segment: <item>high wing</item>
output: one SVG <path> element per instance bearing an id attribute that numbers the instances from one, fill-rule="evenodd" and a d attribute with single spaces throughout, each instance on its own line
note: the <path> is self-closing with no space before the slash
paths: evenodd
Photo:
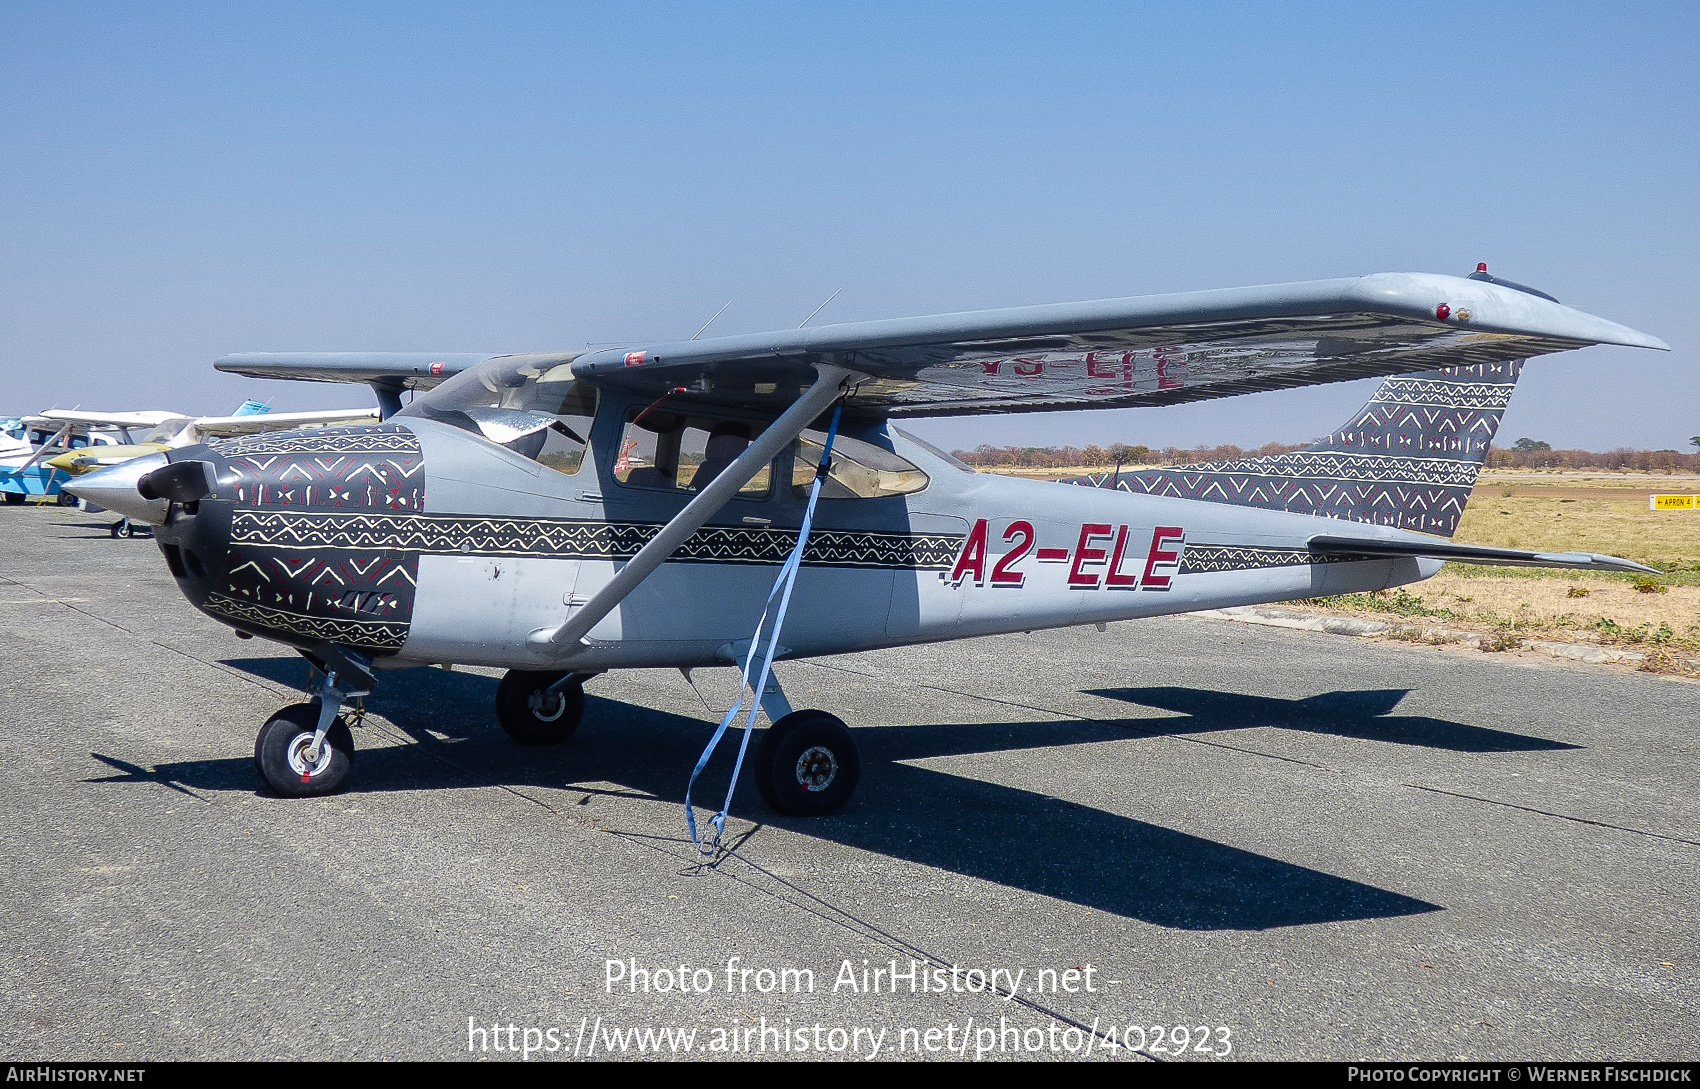
<path id="1" fill-rule="evenodd" d="M 200 417 L 192 420 L 190 426 L 197 437 L 196 441 L 301 427 L 340 426 L 376 422 L 379 416 L 378 409 L 354 409 L 350 408 L 210 417 Z"/>
<path id="2" fill-rule="evenodd" d="M 1163 405 L 1267 390 L 1523 358 L 1597 344 L 1614 344 L 1669 350 L 1663 341 L 1504 282 L 1430 274 L 1392 273 L 1340 279 L 886 320 L 551 355 L 572 362 L 574 375 L 599 385 L 630 388 L 657 396 L 683 387 L 694 402 L 780 409 L 814 381 L 816 364 L 837 366 L 862 375 L 852 403 L 863 413 L 894 417 Z M 429 388 L 495 355 L 424 353 L 241 353 L 216 360 L 218 370 L 255 377 L 371 384 L 389 416 L 400 407 L 399 390 Z"/>
<path id="3" fill-rule="evenodd" d="M 215 360 L 214 367 L 220 371 L 258 378 L 362 384 L 370 385 L 379 402 L 381 419 L 390 417 L 401 409 L 400 393 L 405 389 L 428 390 L 497 353 L 373 353 L 339 352 L 335 353 L 238 353 Z"/>
<path id="4" fill-rule="evenodd" d="M 76 410 L 49 409 L 36 416 L 25 418 L 25 423 L 34 426 L 54 425 L 62 426 L 68 423 L 81 427 L 139 429 L 150 429 L 163 423 L 191 418 L 183 414 L 156 410 L 121 412 L 105 412 Z"/>
<path id="5" fill-rule="evenodd" d="M 866 376 L 851 402 L 861 412 L 896 417 L 1161 405 L 1274 389 L 1520 358 L 1598 344 L 1617 344 L 1669 350 L 1661 340 L 1522 290 L 1492 282 L 1429 274 L 1379 274 L 1354 278 L 878 321 L 585 352 L 573 363 L 573 374 L 596 383 L 659 394 L 681 387 L 710 404 L 785 404 L 813 380 L 815 364 L 835 365 Z"/>

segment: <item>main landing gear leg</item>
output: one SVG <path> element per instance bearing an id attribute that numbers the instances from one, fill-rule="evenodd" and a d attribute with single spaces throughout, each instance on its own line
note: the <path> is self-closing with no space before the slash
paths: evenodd
<path id="1" fill-rule="evenodd" d="M 364 714 L 362 698 L 371 692 L 370 676 L 358 663 L 350 662 L 351 669 L 315 675 L 308 689 L 316 698 L 281 710 L 263 725 L 256 739 L 255 762 L 263 778 L 274 791 L 285 796 L 312 796 L 332 793 L 343 786 L 351 770 L 354 754 L 351 724 L 357 724 Z M 352 721 L 339 713 L 351 700 L 354 706 Z M 347 676 L 352 679 L 339 682 L 339 676 Z"/>
<path id="2" fill-rule="evenodd" d="M 750 771 L 765 802 L 777 812 L 795 816 L 823 816 L 837 811 L 851 798 L 859 778 L 859 752 L 849 728 L 835 716 L 820 710 L 793 711 L 772 671 L 759 699 L 772 725 L 760 735 Z"/>

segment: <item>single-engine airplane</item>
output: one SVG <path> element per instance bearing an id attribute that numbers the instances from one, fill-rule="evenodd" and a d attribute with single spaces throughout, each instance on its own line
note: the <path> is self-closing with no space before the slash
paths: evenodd
<path id="1" fill-rule="evenodd" d="M 220 623 L 294 647 L 317 668 L 316 699 L 281 710 L 258 731 L 256 763 L 281 795 L 325 794 L 346 782 L 355 752 L 343 706 L 369 692 L 383 669 L 449 663 L 504 667 L 494 714 L 520 744 L 562 742 L 581 723 L 584 681 L 610 669 L 738 664 L 770 720 L 748 766 L 768 804 L 794 816 L 833 813 L 852 795 L 860 768 L 851 731 L 828 711 L 791 709 L 776 681 L 749 673 L 759 644 L 770 661 L 1392 587 L 1432 576 L 1444 561 L 1646 571 L 1631 561 L 1579 552 L 1542 553 L 1450 541 L 1525 359 L 1598 343 L 1666 349 L 1661 341 L 1486 274 L 1466 277 L 1400 274 L 859 323 L 609 349 L 521 355 L 233 355 L 217 367 L 252 376 L 372 383 L 388 410 L 382 423 L 265 434 L 149 455 L 77 479 L 76 494 L 156 526 L 156 539 L 183 594 Z M 1161 405 L 1365 377 L 1390 376 L 1347 425 L 1301 452 L 1087 479 L 1081 487 L 980 474 L 892 425 L 906 417 Z M 782 634 L 764 606 L 779 571 L 797 571 Z M 401 409 L 402 388 L 426 391 Z"/>
<path id="2" fill-rule="evenodd" d="M 39 416 L 7 417 L 4 437 L 0 439 L 0 496 L 7 505 L 22 505 L 32 495 L 56 499 L 60 505 L 76 503 L 76 497 L 60 490 L 70 474 L 52 463 L 55 458 L 69 452 L 80 453 L 90 446 L 111 447 L 121 441 L 119 431 L 114 428 L 74 421 L 65 421 Z"/>

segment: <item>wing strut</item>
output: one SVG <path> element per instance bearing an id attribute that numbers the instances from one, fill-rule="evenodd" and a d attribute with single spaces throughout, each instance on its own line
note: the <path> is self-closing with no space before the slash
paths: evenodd
<path id="1" fill-rule="evenodd" d="M 28 460 L 15 471 L 19 475 L 42 459 L 49 453 L 63 440 L 67 451 L 71 449 L 68 435 L 74 426 L 74 422 L 67 422 L 61 429 L 46 442 L 42 444 Z M 46 479 L 51 479 L 51 472 Z"/>
<path id="2" fill-rule="evenodd" d="M 527 642 L 534 651 L 553 658 L 565 657 L 575 652 L 588 632 L 677 550 L 680 545 L 713 517 L 736 492 L 757 475 L 785 445 L 792 441 L 837 398 L 852 372 L 834 365 L 816 364 L 817 380 L 784 412 L 751 445 L 663 527 L 586 604 L 556 628 L 540 628 L 529 634 Z"/>

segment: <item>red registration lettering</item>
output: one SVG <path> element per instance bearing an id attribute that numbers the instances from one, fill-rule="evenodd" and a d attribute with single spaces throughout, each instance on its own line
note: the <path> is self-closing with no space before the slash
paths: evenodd
<path id="1" fill-rule="evenodd" d="M 1102 562 L 1107 556 L 1105 550 L 1091 546 L 1090 542 L 1097 538 L 1108 538 L 1112 533 L 1112 527 L 1107 524 L 1088 523 L 1082 526 L 1068 578 L 1068 586 L 1087 588 L 1098 588 L 1099 578 L 1096 574 L 1088 574 L 1081 571 L 1082 564 Z"/>
<path id="2" fill-rule="evenodd" d="M 1016 570 L 1014 565 L 1024 558 L 1031 549 L 1036 539 L 1036 533 L 1031 523 L 1025 520 L 1017 520 L 1008 526 L 1002 536 L 1005 541 L 1010 541 L 1019 536 L 1021 543 L 1004 555 L 994 567 L 991 576 L 991 584 L 998 586 L 1022 586 L 1025 574 Z"/>
<path id="3" fill-rule="evenodd" d="M 1089 351 L 1085 358 L 1088 376 L 1094 378 L 1114 378 L 1118 376 L 1117 364 L 1099 359 L 1099 353 Z"/>
<path id="4" fill-rule="evenodd" d="M 984 567 L 987 547 L 988 524 L 986 519 L 978 519 L 974 525 L 965 542 L 962 550 L 951 574 L 950 581 L 958 586 L 964 578 L 971 573 L 976 583 L 983 582 L 985 577 Z"/>
<path id="5" fill-rule="evenodd" d="M 1163 547 L 1171 541 L 1184 547 L 1184 529 L 1180 527 L 1160 527 L 1154 529 L 1148 558 L 1141 581 L 1141 589 L 1152 590 L 1166 590 L 1170 588 L 1172 572 L 1157 575 L 1156 570 L 1159 564 L 1170 567 L 1178 568 L 1179 548 L 1171 549 Z"/>
<path id="6" fill-rule="evenodd" d="M 1121 569 L 1131 528 L 1122 524 L 1118 529 L 1115 543 L 1109 567 L 1104 577 L 1104 587 L 1110 589 L 1122 589 L 1133 590 L 1138 588 L 1140 575 L 1123 573 Z"/>

